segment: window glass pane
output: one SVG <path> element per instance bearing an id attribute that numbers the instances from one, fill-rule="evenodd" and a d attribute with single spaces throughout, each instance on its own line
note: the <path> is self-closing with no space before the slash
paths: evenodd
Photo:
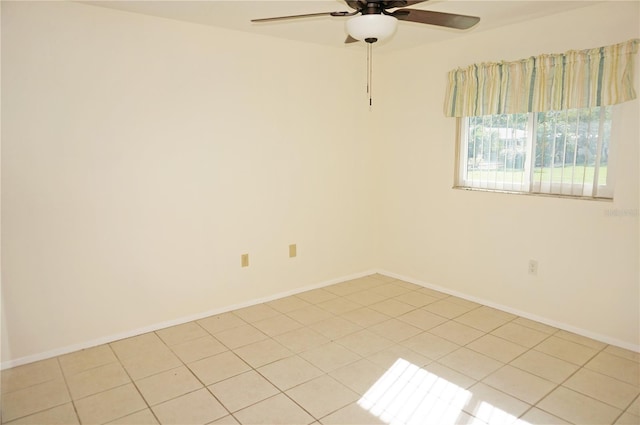
<path id="1" fill-rule="evenodd" d="M 465 154 L 460 158 L 461 186 L 488 189 L 532 192 L 578 196 L 598 196 L 598 189 L 603 189 L 601 193 L 611 197 L 611 188 L 606 187 L 608 166 L 611 125 L 611 107 L 596 108 L 535 113 L 468 117 L 465 122 L 463 146 L 460 151 Z"/>
<path id="2" fill-rule="evenodd" d="M 607 174 L 608 168 L 609 152 L 611 129 L 611 123 L 612 107 L 605 107 L 604 120 L 602 130 L 602 145 L 600 151 L 600 157 L 598 179 L 597 184 L 604 187 L 607 183 Z"/>
<path id="3" fill-rule="evenodd" d="M 559 111 L 553 111 L 536 114 L 536 156 L 534 168 L 534 182 L 540 183 L 536 186 L 536 191 L 547 193 L 557 193 L 581 196 L 591 196 L 596 174 L 596 167 L 598 163 L 603 167 L 602 156 L 605 146 L 604 139 L 600 140 L 599 136 L 601 115 L 600 108 L 586 108 L 577 110 Z M 606 165 L 600 171 L 604 171 L 604 181 L 598 174 L 598 181 L 606 182 Z M 610 128 L 610 123 L 605 120 L 603 128 Z M 605 148 L 608 153 L 608 136 Z"/>
<path id="4" fill-rule="evenodd" d="M 528 114 L 493 115 L 492 116 L 470 117 L 468 121 L 467 153 L 466 164 L 466 182 L 474 187 L 515 190 L 520 190 L 526 179 L 525 172 Z"/>

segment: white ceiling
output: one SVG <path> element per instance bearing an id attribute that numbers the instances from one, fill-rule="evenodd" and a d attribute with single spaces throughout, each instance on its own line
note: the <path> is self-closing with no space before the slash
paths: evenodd
<path id="1" fill-rule="evenodd" d="M 240 0 L 230 1 L 204 0 L 197 1 L 181 0 L 105 0 L 82 2 L 94 5 L 155 16 L 300 41 L 344 48 L 355 48 L 362 43 L 344 44 L 345 36 L 344 21 L 349 18 L 319 17 L 264 23 L 251 23 L 250 19 L 321 12 L 342 11 L 352 11 L 342 0 L 289 0 L 281 1 L 259 0 L 244 1 Z M 593 4 L 599 1 L 557 1 L 539 0 L 531 1 L 509 0 L 495 1 L 473 0 L 431 0 L 411 7 L 414 8 L 477 16 L 481 18 L 480 24 L 468 30 L 462 31 L 409 22 L 400 22 L 396 34 L 391 38 L 376 45 L 377 49 L 388 51 L 407 48 L 462 35 L 468 32 L 476 32 L 511 24 Z"/>

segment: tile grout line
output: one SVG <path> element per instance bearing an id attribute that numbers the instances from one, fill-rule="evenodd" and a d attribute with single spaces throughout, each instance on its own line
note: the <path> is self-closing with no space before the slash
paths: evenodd
<path id="1" fill-rule="evenodd" d="M 602 352 L 610 345 L 608 343 L 593 354 L 589 359 L 584 362 L 584 364 L 579 366 L 578 369 L 562 381 L 558 383 L 553 382 L 555 386 L 541 398 L 533 404 L 531 404 L 525 400 L 522 400 L 515 396 L 507 393 L 498 388 L 496 388 L 489 384 L 484 382 L 485 377 L 477 381 L 477 383 L 483 383 L 487 385 L 495 390 L 505 394 L 514 398 L 521 401 L 530 406 L 527 410 L 520 415 L 519 418 L 523 417 L 525 414 L 534 408 L 536 408 L 546 412 L 545 410 L 540 408 L 537 404 L 541 401 L 567 381 L 574 375 L 580 371 L 581 369 L 585 368 L 585 365 Z M 515 360 L 530 351 L 535 349 L 539 345 L 554 336 L 561 331 L 557 329 L 552 333 L 548 334 L 545 338 L 532 347 L 522 347 L 528 349 L 507 363 L 500 362 L 504 364 L 498 369 L 487 376 L 488 376 L 497 371 L 502 369 L 506 366 L 511 364 Z M 515 317 L 508 321 L 487 332 L 483 330 L 471 327 L 472 329 L 481 330 L 479 331 L 484 332 L 484 334 L 470 341 L 466 344 L 460 347 L 465 347 L 480 338 L 487 335 L 492 335 L 492 332 L 509 323 L 511 323 L 522 317 L 516 315 Z M 560 336 L 556 336 L 556 337 L 564 340 L 570 342 L 589 348 L 593 348 L 575 341 L 569 339 L 563 338 Z M 629 404 L 620 414 L 616 419 L 617 420 L 620 416 L 624 415 L 627 410 L 635 400 L 634 398 Z M 619 407 L 613 406 L 601 400 L 596 400 L 605 404 L 618 410 L 622 410 Z M 448 320 L 457 322 L 455 323 L 464 324 L 454 320 L 457 317 L 459 317 L 467 313 L 462 314 Z M 478 352 L 472 348 L 467 348 L 479 354 L 486 356 L 486 354 Z M 576 391 L 578 393 L 593 399 L 593 397 L 583 393 Z M 557 359 L 561 360 L 566 361 L 550 354 L 546 354 Z M 534 374 L 532 375 L 550 382 L 548 379 L 540 377 Z M 463 375 L 475 380 L 476 379 L 463 373 Z M 547 413 L 551 414 L 555 416 L 556 415 L 548 411 Z M 445 322 L 435 327 L 448 323 Z M 511 366 L 521 370 L 523 370 L 515 366 Z M 527 327 L 530 329 L 537 330 L 531 327 Z M 531 373 L 525 370 L 522 372 Z M 476 307 L 476 309 L 481 307 L 483 305 Z M 506 341 L 514 343 L 512 341 L 504 340 Z M 428 329 L 426 332 L 430 333 Z M 495 337 L 503 339 L 498 336 Z M 526 327 L 528 326 L 522 325 L 520 325 Z M 455 343 L 455 341 L 449 341 Z M 476 310 L 473 309 L 469 311 Z"/>
<path id="2" fill-rule="evenodd" d="M 586 394 L 572 388 L 566 386 L 564 388 L 570 390 L 594 400 L 607 405 L 621 411 L 621 413 L 615 417 L 613 423 L 615 423 L 626 411 L 631 404 L 635 399 L 631 401 L 631 402 L 626 408 L 622 409 L 618 407 L 612 405 L 603 400 L 596 399 L 590 395 Z M 610 344 L 607 344 L 599 350 L 585 362 L 582 366 L 569 376 L 557 386 L 559 387 L 561 386 L 578 373 L 583 369 L 590 370 L 585 366 L 605 350 Z M 613 377 L 609 377 L 614 379 L 618 380 Z"/>
<path id="3" fill-rule="evenodd" d="M 240 423 L 238 419 L 235 414 L 245 409 L 250 407 L 281 394 L 288 398 L 299 407 L 301 408 L 315 420 L 318 420 L 313 415 L 288 396 L 285 392 L 272 382 L 266 377 L 261 374 L 254 366 L 250 364 L 237 354 L 234 350 L 240 348 L 253 344 L 253 343 L 242 345 L 233 349 L 228 346 L 223 342 L 218 340 L 214 334 L 203 328 L 206 331 L 214 338 L 222 344 L 227 349 L 226 351 L 230 352 L 240 359 L 244 363 L 250 368 L 250 370 L 239 373 L 221 380 L 215 382 L 209 385 L 205 384 L 189 366 L 189 365 L 183 362 L 185 366 L 214 398 L 222 405 L 229 415 L 233 417 L 236 421 Z M 224 404 L 222 400 L 218 399 L 209 387 L 221 382 L 223 382 L 249 372 L 252 371 L 260 376 L 272 385 L 278 390 L 278 394 L 275 394 L 262 400 L 257 401 L 241 408 L 234 412 L 230 411 Z M 240 316 L 236 315 L 248 325 L 259 331 L 252 323 L 248 322 Z M 260 366 L 261 367 L 274 363 L 283 359 L 279 359 Z M 271 339 L 275 341 L 275 339 L 269 335 L 265 334 L 268 338 L 266 339 Z M 292 357 L 298 355 L 297 353 L 293 353 Z M 305 327 L 307 325 L 301 324 Z M 229 329 L 238 328 L 236 327 L 232 328 Z"/>
<path id="4" fill-rule="evenodd" d="M 161 425 L 161 422 L 140 390 L 138 386 L 123 363 L 122 364 L 122 360 L 118 354 L 110 344 L 106 344 L 112 352 L 117 359 L 130 381 L 143 401 L 147 407 L 146 407 L 151 413 L 156 421 Z M 120 419 L 129 415 L 128 414 L 118 418 L 114 419 L 111 421 Z M 134 414 L 145 409 L 140 410 L 135 412 L 129 414 Z M 160 337 L 156 335 L 160 340 L 164 343 Z M 155 330 L 153 333 L 155 336 Z"/>
<path id="5" fill-rule="evenodd" d="M 70 401 L 79 424 L 82 424 L 78 410 L 67 380 L 67 377 L 62 366 L 60 362 L 60 356 L 56 357 L 57 362 L 64 380 L 67 391 L 69 395 Z"/>
<path id="6" fill-rule="evenodd" d="M 563 384 L 565 383 L 575 375 L 585 368 L 586 364 L 588 363 L 605 350 L 609 346 L 608 344 L 598 350 L 581 365 L 573 364 L 579 367 L 563 380 L 557 383 L 535 375 L 536 377 L 544 379 L 555 384 L 551 389 L 525 412 L 520 417 L 520 418 L 529 411 L 536 408 L 554 416 L 558 416 L 557 413 L 549 412 L 538 405 L 539 403 L 559 388 L 562 387 L 604 404 L 617 410 L 622 410 L 615 420 L 619 419 L 626 411 L 633 401 L 625 409 L 621 409 L 606 402 L 595 398 L 589 395 L 565 386 Z M 535 350 L 536 347 L 559 332 L 558 330 L 543 340 L 535 346 L 526 351 L 512 361 L 532 350 L 542 353 L 559 360 L 567 361 L 553 355 Z M 592 348 L 577 342 L 555 336 L 566 341 L 573 342 L 584 347 Z M 528 373 L 532 373 L 531 372 L 521 369 L 516 366 L 511 366 Z M 504 393 L 504 391 L 494 387 L 493 388 Z M 566 421 L 571 422 L 566 418 L 560 418 Z M 505 393 L 506 394 L 516 398 L 515 396 Z M 521 400 L 528 404 L 525 400 Z"/>
<path id="7" fill-rule="evenodd" d="M 557 383 L 553 382 L 556 385 L 534 404 L 529 410 L 536 408 L 557 417 L 556 413 L 549 412 L 538 405 L 538 404 L 559 388 L 562 387 L 605 404 L 618 410 L 621 409 L 602 400 L 595 399 L 589 395 L 565 386 L 563 385 L 570 379 L 584 369 L 589 370 L 585 366 L 607 348 L 610 344 L 606 344 L 599 349 L 581 365 L 575 365 L 580 366 L 563 380 Z M 535 348 L 552 337 L 554 336 L 568 342 L 572 342 L 581 346 L 589 348 L 593 348 L 578 342 L 568 339 L 556 335 L 562 331 L 558 329 L 553 333 L 548 335 L 548 337 L 541 341 L 533 347 L 521 354 L 518 358 L 532 350 L 545 354 L 559 360 L 568 361 L 554 355 L 536 350 Z M 622 412 L 616 418 L 616 420 L 625 413 L 626 409 L 622 409 Z M 569 422 L 571 422 L 565 418 L 560 418 Z M 531 373 L 526 371 L 524 372 Z"/>
<path id="8" fill-rule="evenodd" d="M 239 346 L 235 348 L 231 348 L 222 341 L 218 340 L 215 335 L 198 323 L 195 323 L 199 326 L 212 337 L 227 349 L 221 353 L 216 354 L 210 357 L 226 352 L 230 352 L 238 358 L 250 368 L 250 370 L 241 372 L 237 374 L 233 375 L 207 385 L 198 376 L 189 366 L 189 365 L 180 359 L 183 364 L 189 371 L 216 400 L 222 405 L 229 415 L 239 422 L 239 421 L 234 414 L 242 410 L 252 406 L 265 400 L 264 399 L 243 407 L 235 412 L 230 411 L 225 405 L 212 391 L 210 387 L 218 383 L 223 382 L 249 372 L 252 371 L 256 373 L 263 378 L 277 389 L 278 389 L 279 393 L 284 394 L 284 392 L 260 373 L 256 368 L 236 353 L 235 350 L 255 343 L 254 342 Z M 250 322 L 235 313 L 235 316 L 242 320 L 245 324 L 250 326 L 267 336 L 267 338 L 256 342 L 259 342 L 270 339 L 276 341 L 273 337 L 263 332 L 252 324 L 256 322 Z M 240 327 L 236 326 L 219 332 L 223 332 Z M 277 359 L 273 361 L 260 366 L 261 367 L 278 361 Z M 266 398 L 268 399 L 274 397 L 279 394 L 276 394 Z M 173 400 L 182 396 L 181 395 L 167 401 Z M 285 315 L 283 312 L 277 312 L 281 315 Z M 209 357 L 207 357 L 199 360 L 203 360 Z M 233 313 L 233 311 L 228 313 Z"/>
<path id="9" fill-rule="evenodd" d="M 56 380 L 58 378 L 55 377 L 39 382 L 20 388 L 10 391 L 0 393 L 3 397 L 5 395 L 35 387 L 36 386 L 51 382 Z M 43 362 L 50 362 L 55 360 L 58 364 L 59 369 L 60 367 L 61 374 L 63 373 L 57 360 L 59 356 L 55 356 L 47 359 L 41 360 L 40 361 L 28 364 L 17 366 L 13 368 L 6 369 L 1 371 L 2 374 L 9 372 L 15 369 L 23 367 L 27 367 L 32 364 Z"/>
<path id="10" fill-rule="evenodd" d="M 505 392 L 498 388 L 496 388 L 488 383 L 484 382 L 487 377 L 496 372 L 503 369 L 511 364 L 515 360 L 532 349 L 527 347 L 521 346 L 524 348 L 528 348 L 525 351 L 509 361 L 504 363 L 501 360 L 497 360 L 504 364 L 499 368 L 477 382 L 489 386 L 495 390 L 514 398 L 523 402 L 530 407 L 517 417 L 521 418 L 534 408 L 539 401 L 543 399 L 546 395 L 541 398 L 536 403 L 532 404 L 513 395 Z M 505 339 L 504 339 L 491 333 L 502 327 L 517 320 L 520 316 L 517 316 L 493 329 L 481 336 L 471 341 L 464 346 L 471 350 L 480 354 L 487 355 L 483 353 L 480 353 L 472 348 L 466 347 L 473 342 L 487 335 L 491 335 L 495 337 L 514 344 L 521 345 Z M 548 337 L 543 340 L 544 342 Z M 523 371 L 529 373 L 531 372 Z"/>
<path id="11" fill-rule="evenodd" d="M 322 377 L 327 377 L 335 381 L 344 386 L 345 385 L 338 381 L 329 374 L 331 373 L 320 369 L 323 373 L 319 376 L 298 384 L 286 390 L 283 390 L 261 373 L 258 369 L 247 363 L 248 366 L 256 373 L 276 388 L 278 389 L 279 393 L 284 395 L 286 397 L 297 406 L 305 412 L 312 418 L 313 418 L 313 422 L 320 421 L 321 418 L 314 415 L 292 398 L 288 393 L 286 392 L 303 385 L 315 379 Z M 270 398 L 277 396 L 279 394 L 275 394 L 265 399 L 258 401 L 257 402 L 239 409 L 236 413 L 249 407 L 253 406 Z M 291 356 L 285 357 L 286 358 L 297 356 L 303 360 L 308 362 L 304 357 L 300 356 L 300 354 L 311 350 L 306 350 L 300 353 L 295 353 Z M 347 405 L 340 407 L 334 411 L 322 416 L 322 418 L 334 413 L 343 408 Z M 340 315 L 323 309 L 329 313 L 334 317 L 340 317 Z M 278 359 L 264 365 L 259 366 L 262 367 L 274 363 L 283 359 Z M 329 343 L 336 343 L 341 346 L 343 345 L 337 342 L 333 339 L 329 338 Z M 357 353 L 353 353 L 358 355 L 359 359 L 349 363 L 351 364 L 364 358 Z M 306 327 L 311 327 L 314 323 L 307 324 L 309 325 L 301 324 Z M 230 413 L 234 418 L 240 422 L 236 416 L 232 413 Z M 354 352 L 348 348 L 349 347 L 342 347 L 346 349 L 351 352 Z M 353 331 L 355 332 L 345 335 L 346 336 L 350 335 L 358 331 Z M 228 379 L 231 379 L 232 377 L 226 379 L 218 382 L 222 382 Z M 318 367 L 309 362 L 313 366 L 319 369 Z M 318 303 L 311 305 L 318 306 Z M 345 296 L 336 296 L 342 298 Z M 321 322 L 322 321 L 314 322 L 316 323 Z M 275 340 L 272 336 L 270 338 Z M 323 307 L 317 307 L 322 308 Z M 328 344 L 322 344 L 327 345 Z"/>
<path id="12" fill-rule="evenodd" d="M 512 365 L 511 365 L 514 361 L 523 356 L 527 353 L 533 350 L 538 345 L 547 340 L 557 333 L 557 330 L 550 334 L 549 334 L 542 340 L 532 347 L 524 347 L 528 349 L 514 358 L 510 362 L 506 363 L 504 367 L 508 365 L 524 372 L 529 373 L 534 376 L 538 378 L 546 380 L 553 383 L 554 385 L 551 390 L 533 404 L 530 404 L 530 407 L 518 417 L 519 419 L 535 408 L 545 411 L 537 406 L 541 401 L 558 388 L 560 384 L 554 382 Z M 513 323 L 516 319 L 522 316 L 518 316 L 512 320 L 507 323 Z M 505 393 L 506 394 L 517 399 L 518 398 L 510 394 Z M 493 388 L 504 393 L 504 392 L 492 386 L 491 387 Z M 520 400 L 528 404 L 528 401 Z M 556 416 L 550 412 L 545 412 L 550 414 Z M 512 342 L 505 339 L 505 341 Z M 502 339 L 498 336 L 495 337 Z M 567 420 L 562 418 L 560 419 Z M 492 332 L 496 330 L 494 329 Z"/>
<path id="13" fill-rule="evenodd" d="M 227 415 L 223 415 L 221 418 L 230 415 L 232 415 L 228 408 L 215 396 L 209 388 L 200 378 L 189 366 L 189 365 L 180 358 L 174 351 L 163 339 L 163 338 L 154 331 L 156 335 L 165 345 L 179 360 L 183 365 L 179 367 L 184 367 L 202 386 L 202 387 L 179 395 L 159 403 L 156 406 L 166 403 L 170 401 L 175 400 L 188 394 L 194 393 L 203 389 L 207 391 L 223 408 L 226 411 Z M 196 321 L 186 323 L 194 323 L 227 349 L 226 351 L 229 351 L 234 352 L 228 346 L 218 339 L 205 328 Z M 154 410 L 149 405 L 149 409 L 152 413 L 159 424 L 163 424 L 157 416 Z M 225 352 L 224 350 L 223 352 L 207 357 L 199 360 L 201 360 L 221 354 Z M 151 376 L 155 376 L 159 374 L 165 372 L 159 372 L 158 374 L 150 375 Z M 236 355 L 240 360 L 244 362 L 245 361 Z M 238 316 L 239 319 L 244 321 L 245 320 Z M 213 421 L 220 419 L 220 418 L 217 418 Z M 145 377 L 144 379 L 149 377 Z"/>
<path id="14" fill-rule="evenodd" d="M 394 300 L 412 307 L 413 308 L 401 314 L 397 314 L 390 316 L 374 309 L 371 309 L 369 304 L 363 305 L 346 297 L 368 289 L 364 289 L 340 295 L 327 291 L 335 295 L 334 301 L 340 299 L 345 301 L 354 302 L 360 306 L 352 310 L 342 311 L 338 313 L 335 313 L 319 306 L 319 304 L 332 300 L 328 300 L 310 303 L 310 305 L 320 309 L 328 313 L 332 317 L 307 324 L 300 322 L 286 313 L 272 307 L 270 307 L 278 312 L 278 315 L 282 315 L 291 319 L 301 324 L 301 329 L 308 329 L 313 330 L 312 326 L 317 323 L 335 318 L 341 318 L 357 325 L 360 329 L 354 331 L 341 336 L 337 338 L 331 338 L 321 333 L 325 337 L 329 340 L 329 341 L 318 346 L 326 345 L 330 343 L 334 343 L 354 354 L 358 356 L 358 359 L 348 363 L 347 366 L 355 362 L 363 359 L 366 360 L 373 354 L 386 350 L 386 348 L 362 355 L 339 342 L 338 340 L 354 334 L 358 332 L 367 331 L 386 339 L 384 335 L 371 329 L 380 324 L 389 322 L 392 320 L 397 320 L 401 316 L 417 310 L 422 310 L 437 315 L 446 319 L 444 322 L 426 330 L 418 327 L 420 331 L 417 335 L 425 334 L 436 335 L 431 333 L 430 330 L 434 328 L 453 321 L 455 323 L 466 326 L 470 326 L 456 320 L 455 319 L 465 314 L 483 307 L 483 305 L 479 304 L 466 312 L 450 318 L 442 316 L 424 309 L 427 306 L 433 303 L 455 297 L 450 295 L 427 304 L 423 306 L 415 306 L 399 300 L 397 298 L 409 293 L 419 291 L 421 288 L 407 290 L 404 294 L 395 295 L 391 296 L 385 295 L 386 298 L 380 302 L 391 300 Z M 207 335 L 211 337 L 227 349 L 225 351 L 230 352 L 238 358 L 249 367 L 249 370 L 234 375 L 213 383 L 209 386 L 205 385 L 184 360 L 178 356 L 176 354 L 172 347 L 158 334 L 161 330 L 151 332 L 162 342 L 163 346 L 169 350 L 173 355 L 177 357 L 181 365 L 180 367 L 185 367 L 208 392 L 210 394 L 221 404 L 227 413 L 237 420 L 235 416 L 215 395 L 209 387 L 219 382 L 222 382 L 248 372 L 253 371 L 272 385 L 278 390 L 278 394 L 273 395 L 262 400 L 237 410 L 235 413 L 268 399 L 276 396 L 279 394 L 283 394 L 297 406 L 310 415 L 314 419 L 319 421 L 321 418 L 317 418 L 301 405 L 291 398 L 286 392 L 292 389 L 300 386 L 314 379 L 322 377 L 327 377 L 335 381 L 341 385 L 344 386 L 359 395 L 359 392 L 351 390 L 348 386 L 332 376 L 330 371 L 326 372 L 309 362 L 311 364 L 322 371 L 322 374 L 318 376 L 298 384 L 286 390 L 282 390 L 257 370 L 259 368 L 271 364 L 280 360 L 296 356 L 308 362 L 300 354 L 318 347 L 310 348 L 300 352 L 294 351 L 285 346 L 292 354 L 286 356 L 281 359 L 271 361 L 263 365 L 255 367 L 250 364 L 239 355 L 237 354 L 235 350 L 256 343 L 254 342 L 239 346 L 234 349 L 231 348 L 221 341 L 211 332 L 198 323 L 201 320 L 205 320 L 206 318 L 197 320 L 187 323 L 195 323 L 197 326 L 205 331 Z M 568 362 L 579 367 L 560 382 L 552 382 L 555 384 L 549 392 L 548 392 L 541 398 L 533 404 L 524 412 L 519 417 L 524 416 L 527 412 L 531 411 L 534 407 L 546 412 L 545 410 L 538 407 L 538 403 L 548 397 L 551 393 L 564 384 L 583 369 L 592 370 L 584 367 L 597 356 L 606 351 L 610 344 L 606 344 L 598 349 L 583 344 L 557 335 L 559 331 L 557 328 L 553 333 L 547 334 L 545 338 L 532 347 L 521 346 L 526 349 L 526 350 L 509 361 L 505 362 L 494 358 L 468 347 L 468 345 L 487 335 L 491 335 L 495 337 L 520 346 L 521 345 L 514 342 L 493 334 L 491 333 L 503 326 L 507 324 L 512 323 L 521 317 L 516 315 L 514 317 L 489 331 L 486 331 L 472 327 L 470 327 L 483 333 L 483 334 L 467 342 L 463 345 L 460 345 L 454 341 L 451 342 L 458 346 L 458 347 L 455 351 L 461 348 L 466 348 L 474 352 L 500 362 L 502 365 L 495 371 L 491 372 L 488 376 L 503 368 L 508 365 L 512 365 L 513 362 L 527 353 L 533 351 L 539 352 L 559 360 L 567 361 L 554 355 L 535 350 L 536 347 L 548 340 L 553 336 L 555 336 L 565 341 L 573 343 L 581 346 L 594 349 L 595 353 L 591 356 L 585 362 L 580 365 L 577 365 L 571 362 Z M 387 317 L 383 321 L 363 326 L 358 323 L 343 317 L 347 312 L 367 308 L 381 314 Z M 140 390 L 135 380 L 132 379 L 130 373 L 124 366 L 120 358 L 112 347 L 110 342 L 108 344 L 109 348 L 114 355 L 118 363 L 123 369 L 139 395 L 143 400 L 148 409 L 150 410 L 156 420 L 160 422 L 155 413 Z M 67 377 L 63 370 L 60 361 L 61 356 L 56 356 L 56 363 L 62 374 L 67 391 L 69 394 L 76 417 L 80 422 L 80 418 L 75 403 L 75 401 L 71 395 L 69 384 L 67 381 Z M 625 414 L 631 406 L 640 396 L 634 397 L 630 403 L 623 409 L 611 405 L 603 401 L 569 388 L 565 387 L 570 390 L 574 391 L 589 398 L 599 401 L 618 410 L 623 410 L 617 417 L 616 420 Z M 272 336 L 263 332 L 253 324 L 261 320 L 249 322 L 236 313 L 235 316 L 254 329 L 266 336 L 264 340 L 257 341 L 271 340 L 281 345 L 276 338 L 277 335 Z M 392 343 L 391 347 L 396 346 L 400 346 L 423 356 L 424 356 L 418 352 L 401 344 L 414 336 L 411 336 L 398 341 L 388 340 Z M 463 373 L 455 371 L 475 382 L 473 385 L 483 382 L 487 377 L 478 380 Z M 190 391 L 162 402 L 161 404 L 171 400 L 174 400 L 185 395 L 201 390 L 202 388 L 196 390 Z M 426 356 L 430 361 L 430 363 L 442 364 L 438 360 L 445 357 L 451 353 L 442 355 L 439 359 L 431 359 L 430 357 Z M 171 368 L 164 371 L 161 371 L 139 379 L 145 379 L 149 377 L 158 375 L 177 368 Z M 499 392 L 506 394 L 519 400 L 518 398 L 497 388 L 485 383 L 485 384 Z M 537 377 L 541 379 L 549 380 L 541 377 L 536 374 L 527 371 L 519 368 L 516 366 L 511 366 Z M 352 403 L 349 403 L 344 406 L 338 408 L 334 411 L 321 417 L 325 418 L 330 415 L 347 406 Z M 388 284 L 393 284 L 394 280 L 382 282 L 373 287 L 376 287 Z M 617 378 L 602 373 L 594 370 L 595 373 L 600 373 L 610 378 L 617 380 Z M 524 324 L 518 324 L 529 329 L 538 330 L 533 327 L 527 326 Z M 625 358 L 616 354 L 608 353 L 617 358 Z M 99 365 L 86 370 L 91 370 L 100 367 L 105 365 Z M 309 302 L 299 297 L 295 294 L 291 295 L 302 300 L 302 301 Z M 61 406 L 59 405 L 43 410 L 46 411 Z M 146 409 L 141 409 L 141 410 L 125 415 L 126 416 L 139 412 Z M 112 388 L 98 392 L 97 394 L 111 390 Z M 211 356 L 208 356 L 204 358 L 212 357 L 223 353 L 218 353 Z M 114 388 L 118 388 L 129 384 L 125 384 L 114 387 Z M 78 400 L 80 400 L 96 394 L 91 394 Z M 265 302 L 257 305 L 266 305 L 269 304 Z M 404 285 L 396 285 L 400 287 L 406 288 Z M 39 412 L 33 412 L 28 415 L 29 416 Z M 205 358 L 190 362 L 194 363 Z M 410 326 L 415 326 L 403 321 L 405 323 Z M 553 415 L 557 416 L 555 413 L 547 412 Z M 523 400 L 527 405 L 529 405 L 529 403 Z M 15 418 L 11 420 L 17 420 L 20 418 Z M 226 330 L 235 329 L 232 327 Z M 30 386 L 29 387 L 41 384 L 41 383 Z M 227 313 L 233 314 L 233 311 Z M 113 420 L 121 419 L 119 417 Z M 445 340 L 450 341 L 450 340 L 445 338 Z M 502 310 L 494 309 L 500 311 Z"/>

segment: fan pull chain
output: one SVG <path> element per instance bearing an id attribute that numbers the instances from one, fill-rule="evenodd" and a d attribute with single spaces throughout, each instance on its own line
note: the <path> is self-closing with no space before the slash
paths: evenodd
<path id="1" fill-rule="evenodd" d="M 373 66 L 372 59 L 372 47 L 373 43 L 367 43 L 367 92 L 369 96 L 369 106 L 371 111 L 372 105 L 372 70 Z"/>

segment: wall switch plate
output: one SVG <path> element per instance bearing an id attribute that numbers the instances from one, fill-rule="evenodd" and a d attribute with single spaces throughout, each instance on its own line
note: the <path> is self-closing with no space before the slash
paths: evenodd
<path id="1" fill-rule="evenodd" d="M 248 267 L 249 265 L 249 254 L 242 254 L 241 257 L 241 267 Z"/>
<path id="2" fill-rule="evenodd" d="M 538 271 L 538 264 L 537 260 L 535 260 L 531 259 L 530 261 L 529 259 L 528 272 L 529 274 L 534 276 L 537 275 Z"/>
<path id="3" fill-rule="evenodd" d="M 297 248 L 296 244 L 290 244 L 289 247 L 289 257 L 292 258 L 297 256 Z"/>

